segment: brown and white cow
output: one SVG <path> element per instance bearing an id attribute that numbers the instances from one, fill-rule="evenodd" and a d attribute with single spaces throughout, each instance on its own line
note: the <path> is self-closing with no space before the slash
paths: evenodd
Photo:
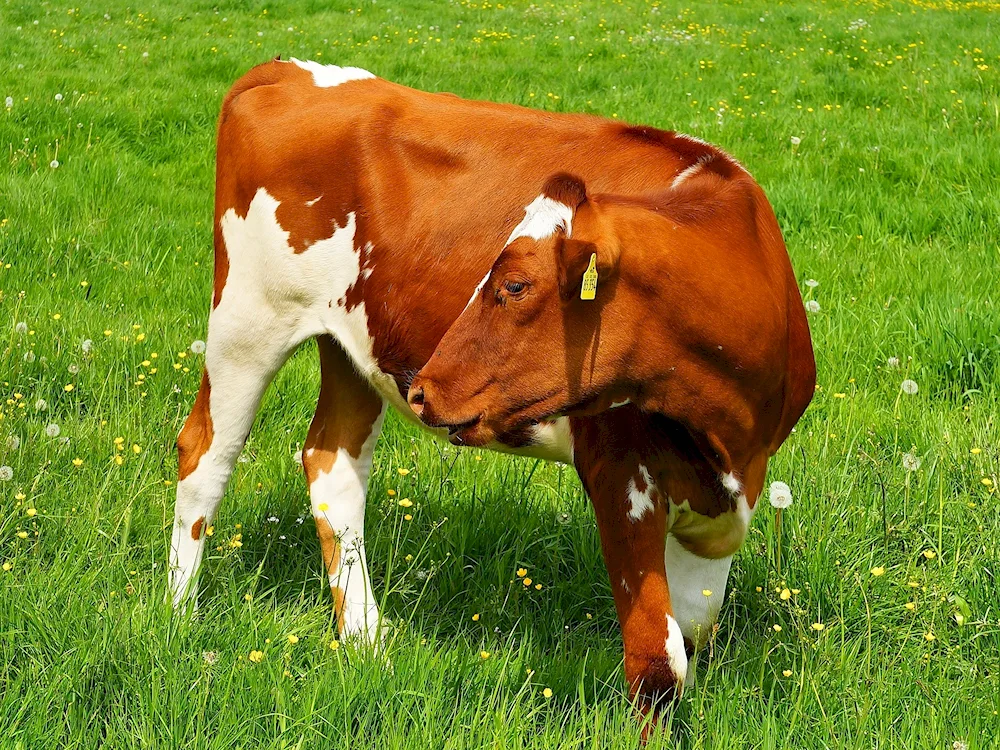
<path id="1" fill-rule="evenodd" d="M 732 556 L 744 538 L 764 481 L 766 466 L 810 401 L 815 379 L 814 359 L 800 295 L 775 217 L 761 189 L 733 158 L 696 138 L 589 116 L 545 112 L 416 91 L 360 70 L 292 60 L 259 65 L 238 81 L 225 98 L 219 123 L 214 235 L 215 285 L 203 380 L 193 409 L 179 437 L 179 477 L 171 556 L 171 584 L 175 605 L 192 599 L 206 535 L 267 384 L 293 350 L 310 337 L 318 341 L 323 376 L 318 405 L 302 456 L 341 635 L 379 638 L 378 610 L 368 576 L 364 543 L 365 494 L 373 453 L 387 403 L 459 444 L 480 445 L 574 464 L 593 502 L 623 634 L 627 680 L 645 708 L 675 694 L 686 676 L 688 652 L 708 636 L 721 606 Z M 580 299 L 585 275 L 592 289 L 593 299 Z"/>

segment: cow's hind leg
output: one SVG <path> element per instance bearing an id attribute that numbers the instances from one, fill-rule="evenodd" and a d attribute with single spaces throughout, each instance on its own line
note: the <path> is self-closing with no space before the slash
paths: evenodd
<path id="1" fill-rule="evenodd" d="M 204 550 L 206 529 L 212 522 L 237 458 L 244 445 L 265 389 L 295 346 L 286 333 L 265 325 L 251 325 L 219 306 L 210 319 L 205 369 L 194 406 L 178 438 L 178 477 L 174 522 L 170 554 L 170 590 L 175 607 L 196 600 L 196 578 Z"/>
<path id="2" fill-rule="evenodd" d="M 341 347 L 330 336 L 317 337 L 321 363 L 321 387 L 319 401 L 303 453 L 303 464 L 309 486 L 312 509 L 316 524 L 325 568 L 334 601 L 338 631 L 341 637 L 360 636 L 372 643 L 378 643 L 379 615 L 367 566 L 364 537 L 366 493 L 374 447 L 380 434 L 384 410 L 384 401 L 357 372 Z"/>

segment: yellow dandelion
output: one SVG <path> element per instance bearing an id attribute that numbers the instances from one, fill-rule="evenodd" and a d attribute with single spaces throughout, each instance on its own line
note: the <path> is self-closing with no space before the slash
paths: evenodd
<path id="1" fill-rule="evenodd" d="M 551 699 L 553 695 L 553 691 L 551 690 L 552 689 L 547 687 L 543 689 L 542 694 L 545 699 Z"/>
<path id="2" fill-rule="evenodd" d="M 983 485 L 987 486 L 988 487 L 992 487 L 993 485 L 993 481 L 988 477 L 984 477 L 981 481 Z"/>
<path id="3" fill-rule="evenodd" d="M 23 492 L 19 492 L 15 494 L 15 499 L 19 501 L 24 501 L 22 500 L 26 499 L 26 495 Z"/>
<path id="4" fill-rule="evenodd" d="M 287 637 L 287 640 L 290 645 L 294 645 L 298 643 L 299 641 L 299 637 L 293 634 L 289 634 Z"/>
<path id="5" fill-rule="evenodd" d="M 206 529 L 205 533 L 206 537 L 211 536 L 214 534 L 214 526 L 210 526 Z"/>
<path id="6" fill-rule="evenodd" d="M 133 453 L 138 455 L 142 452 L 142 448 L 137 444 L 133 444 L 132 447 L 132 451 Z"/>
<path id="7" fill-rule="evenodd" d="M 252 650 L 249 654 L 248 658 L 251 662 L 255 663 L 259 663 L 263 660 L 264 656 L 263 652 L 259 650 Z"/>
<path id="8" fill-rule="evenodd" d="M 975 447 L 970 450 L 971 455 L 978 455 L 982 452 L 980 448 L 976 447 Z"/>
<path id="9" fill-rule="evenodd" d="M 885 571 L 885 567 L 881 566 L 877 566 L 872 568 L 870 572 L 873 576 L 878 577 L 884 575 Z"/>
<path id="10" fill-rule="evenodd" d="M 592 620 L 593 618 L 592 614 L 590 613 L 586 613 L 586 617 L 588 620 Z"/>

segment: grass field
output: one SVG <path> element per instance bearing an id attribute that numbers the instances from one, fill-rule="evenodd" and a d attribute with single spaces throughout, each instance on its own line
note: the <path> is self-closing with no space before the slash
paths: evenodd
<path id="1" fill-rule="evenodd" d="M 304 346 L 272 386 L 214 527 L 198 618 L 185 622 L 163 605 L 176 464 L 174 440 L 197 389 L 210 295 L 214 125 L 222 95 L 245 69 L 277 54 L 361 67 L 407 85 L 561 111 L 582 111 L 684 131 L 723 145 L 753 172 L 773 200 L 810 312 L 821 383 L 811 408 L 771 466 L 769 479 L 789 482 L 796 502 L 784 512 L 780 564 L 772 509 L 765 503 L 734 566 L 719 632 L 656 747 L 983 748 L 1000 746 L 1000 453 L 1000 301 L 996 293 L 1000 212 L 1000 4 L 987 2 L 621 2 L 486 0 L 375 2 L 107 2 L 82 6 L 0 1 L 0 417 L 0 748 L 636 748 L 640 730 L 625 695 L 618 628 L 591 509 L 571 468 L 444 447 L 391 415 L 376 456 L 369 503 L 368 559 L 394 633 L 384 661 L 347 646 L 332 651 L 332 609 L 296 452 L 304 440 L 319 384 L 315 346 Z M 542 589 L 526 588 L 514 573 L 521 566 Z M 395 501 L 412 497 L 411 521 Z"/>

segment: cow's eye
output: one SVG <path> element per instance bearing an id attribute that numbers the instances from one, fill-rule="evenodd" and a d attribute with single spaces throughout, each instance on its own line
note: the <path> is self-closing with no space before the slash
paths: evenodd
<path id="1" fill-rule="evenodd" d="M 504 289 L 511 295 L 517 295 L 522 293 L 526 288 L 526 283 L 521 281 L 509 280 L 504 282 Z"/>

